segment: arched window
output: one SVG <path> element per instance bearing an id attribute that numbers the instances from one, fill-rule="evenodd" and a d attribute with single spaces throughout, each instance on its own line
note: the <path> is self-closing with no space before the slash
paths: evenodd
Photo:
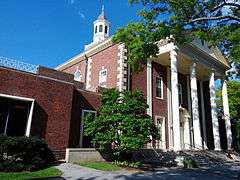
<path id="1" fill-rule="evenodd" d="M 97 26 L 95 26 L 95 33 L 97 33 Z"/>
<path id="2" fill-rule="evenodd" d="M 82 77 L 80 70 L 76 70 L 74 74 L 74 80 L 77 81 L 81 81 L 81 77 Z"/>
<path id="3" fill-rule="evenodd" d="M 100 25 L 99 28 L 99 32 L 103 32 L 103 25 Z"/>
<path id="4" fill-rule="evenodd" d="M 108 28 L 109 27 L 105 26 L 105 34 L 107 34 Z"/>

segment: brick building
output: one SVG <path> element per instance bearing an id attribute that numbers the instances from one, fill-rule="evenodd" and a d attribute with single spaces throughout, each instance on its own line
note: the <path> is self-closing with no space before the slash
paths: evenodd
<path id="1" fill-rule="evenodd" d="M 229 65 L 217 47 L 210 47 L 206 42 L 203 44 L 197 39 L 190 43 L 183 46 L 175 44 L 170 38 L 157 42 L 159 47 L 159 52 L 156 58 L 150 59 L 140 72 L 135 73 L 130 70 L 127 63 L 127 49 L 123 43 L 114 44 L 109 36 L 109 24 L 102 9 L 102 11 L 98 18 L 93 24 L 93 42 L 85 46 L 85 51 L 60 65 L 56 69 L 63 72 L 73 74 L 76 80 L 86 84 L 86 89 L 95 92 L 99 86 L 107 88 L 116 88 L 121 91 L 126 90 L 141 90 L 144 94 L 149 107 L 147 113 L 152 117 L 153 121 L 161 130 L 162 136 L 161 140 L 148 145 L 150 147 L 179 150 L 192 148 L 203 149 L 221 149 L 221 144 L 222 140 L 220 138 L 222 131 L 219 131 L 219 126 L 223 120 L 218 118 L 216 104 L 215 85 L 214 81 L 218 79 L 222 80 L 223 103 L 224 109 L 225 129 L 227 140 L 228 148 L 231 148 L 231 126 L 230 122 L 225 72 L 229 69 Z"/>
<path id="2" fill-rule="evenodd" d="M 209 48 L 207 43 L 203 44 L 196 40 L 184 46 L 176 45 L 170 38 L 158 42 L 159 52 L 156 58 L 150 59 L 140 72 L 132 72 L 127 63 L 127 49 L 123 43 L 114 44 L 109 36 L 110 23 L 106 20 L 103 10 L 94 24 L 93 42 L 86 46 L 83 52 L 60 65 L 55 70 L 42 67 L 32 67 L 26 64 L 21 64 L 16 68 L 12 60 L 0 58 L 0 133 L 13 136 L 37 136 L 46 139 L 51 149 L 60 154 L 65 152 L 66 148 L 88 148 L 92 146 L 89 138 L 83 135 L 85 114 L 95 113 L 100 104 L 100 87 L 109 88 L 116 88 L 120 90 L 141 90 L 144 94 L 149 107 L 147 113 L 151 116 L 153 121 L 159 129 L 162 135 L 160 141 L 153 141 L 146 146 L 150 148 L 158 148 L 168 150 L 180 150 L 193 148 L 200 149 L 221 149 L 224 135 L 227 140 L 227 147 L 231 149 L 231 129 L 225 73 L 229 68 L 228 63 L 217 48 Z M 216 106 L 215 87 L 215 79 L 222 79 L 223 104 L 225 121 L 218 118 Z M 225 128 L 220 128 L 220 123 Z M 218 129 L 226 129 L 221 131 Z"/>
<path id="3" fill-rule="evenodd" d="M 58 155 L 65 155 L 66 148 L 79 146 L 80 131 L 81 125 L 81 119 L 87 112 L 95 112 L 97 107 L 100 105 L 100 94 L 97 92 L 91 92 L 84 90 L 84 84 L 79 82 L 75 81 L 73 75 L 50 69 L 43 67 L 36 67 L 33 71 L 25 68 L 30 65 L 22 63 L 20 67 L 14 69 L 7 67 L 7 61 L 11 68 L 13 64 L 17 64 L 12 59 L 0 58 L 0 123 L 0 134 L 5 134 L 11 136 L 35 136 L 43 138 L 46 140 L 52 150 Z"/>

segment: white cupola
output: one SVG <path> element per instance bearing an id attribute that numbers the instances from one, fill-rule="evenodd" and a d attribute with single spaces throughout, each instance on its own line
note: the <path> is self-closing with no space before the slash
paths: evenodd
<path id="1" fill-rule="evenodd" d="M 104 6 L 102 6 L 102 10 L 100 15 L 99 15 L 97 20 L 95 20 L 93 24 L 94 24 L 94 28 L 93 43 L 98 43 L 108 38 L 109 36 L 109 28 L 110 24 L 107 20 L 104 13 Z"/>

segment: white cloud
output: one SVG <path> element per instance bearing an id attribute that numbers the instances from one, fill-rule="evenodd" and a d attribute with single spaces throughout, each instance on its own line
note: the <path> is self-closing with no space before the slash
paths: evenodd
<path id="1" fill-rule="evenodd" d="M 87 19 L 86 18 L 84 14 L 79 10 L 78 13 L 83 20 Z"/>

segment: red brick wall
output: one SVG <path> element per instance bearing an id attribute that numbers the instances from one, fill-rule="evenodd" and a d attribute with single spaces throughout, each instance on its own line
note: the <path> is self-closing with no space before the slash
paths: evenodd
<path id="1" fill-rule="evenodd" d="M 145 99 L 147 98 L 147 70 L 146 66 L 143 66 L 141 71 L 137 72 L 132 72 L 131 79 L 131 90 L 138 90 L 143 92 Z"/>
<path id="2" fill-rule="evenodd" d="M 0 68 L 0 77 L 1 81 L 0 86 L 0 93 L 10 95 L 32 98 L 36 100 L 33 118 L 31 131 L 31 135 L 38 136 L 45 138 L 51 148 L 60 150 L 68 147 L 68 143 L 70 127 L 71 112 L 72 102 L 73 86 L 69 84 L 61 82 L 31 74 L 18 71 Z"/>
<path id="3" fill-rule="evenodd" d="M 152 62 L 152 99 L 153 117 L 155 121 L 156 117 L 157 116 L 161 116 L 165 117 L 165 127 L 166 143 L 167 148 L 168 146 L 168 114 L 167 95 L 167 68 L 155 62 Z M 163 99 L 160 99 L 156 97 L 156 77 L 157 77 L 160 76 L 163 78 Z"/>
<path id="4" fill-rule="evenodd" d="M 157 63 L 153 62 L 152 65 L 152 77 L 153 75 L 152 82 L 152 90 L 153 90 L 152 94 L 153 100 L 152 99 L 153 105 L 153 116 L 164 116 L 167 120 L 167 113 L 168 115 L 167 109 L 168 111 L 167 104 L 167 74 L 166 67 L 163 66 Z M 159 76 L 163 77 L 163 99 L 160 99 L 156 97 L 156 77 Z"/>
<path id="5" fill-rule="evenodd" d="M 97 110 L 100 105 L 100 94 L 98 94 L 91 92 L 80 90 L 75 90 L 74 93 L 72 113 L 71 129 L 69 139 L 69 147 L 77 147 L 79 146 L 80 132 L 80 126 L 81 120 L 82 110 Z"/>
<path id="6" fill-rule="evenodd" d="M 117 69 L 118 65 L 118 58 L 119 60 L 118 52 L 119 54 L 118 44 L 115 44 L 87 58 L 92 59 L 90 74 L 91 72 L 90 79 L 91 77 L 90 88 L 91 90 L 95 91 L 99 85 L 99 72 L 102 68 L 104 65 L 104 69 L 107 69 L 107 80 L 106 87 L 109 88 L 116 88 L 117 84 L 117 77 L 118 73 L 119 73 Z M 77 67 L 78 67 L 81 72 L 82 75 L 81 82 L 85 82 L 86 65 L 86 61 L 82 61 L 80 62 L 75 64 L 61 71 L 63 71 L 72 74 L 76 71 Z"/>
<path id="7" fill-rule="evenodd" d="M 74 74 L 77 69 L 77 67 L 80 71 L 82 76 L 81 78 L 81 82 L 85 82 L 86 65 L 86 60 L 82 60 L 84 61 L 79 62 L 74 65 L 67 68 L 61 71 L 72 74 Z"/>
<path id="8" fill-rule="evenodd" d="M 99 84 L 99 72 L 102 68 L 103 65 L 105 70 L 106 68 L 107 70 L 107 80 L 106 87 L 109 88 L 116 88 L 117 84 L 117 76 L 119 72 L 117 71 L 118 63 L 118 58 L 119 60 L 118 54 L 119 50 L 118 49 L 118 44 L 116 44 L 114 45 L 109 47 L 90 57 L 92 58 L 91 75 L 90 74 L 91 82 L 90 81 L 91 88 L 89 89 L 96 90 Z"/>

